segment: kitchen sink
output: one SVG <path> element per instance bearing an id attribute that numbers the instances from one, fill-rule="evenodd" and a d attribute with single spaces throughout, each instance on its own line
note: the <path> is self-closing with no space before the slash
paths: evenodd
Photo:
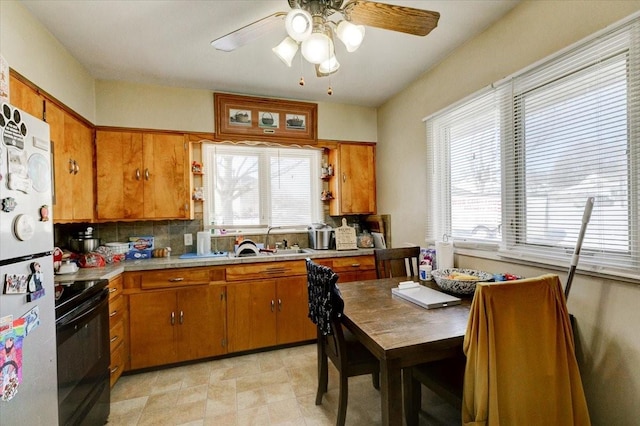
<path id="1" fill-rule="evenodd" d="M 310 254 L 314 252 L 312 249 L 307 249 L 297 248 L 295 249 L 281 249 L 276 252 L 272 253 L 273 252 L 260 252 L 259 256 L 283 256 L 301 254 Z"/>

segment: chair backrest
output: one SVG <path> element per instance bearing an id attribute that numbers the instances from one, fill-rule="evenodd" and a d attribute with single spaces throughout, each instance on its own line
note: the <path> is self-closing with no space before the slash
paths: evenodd
<path id="1" fill-rule="evenodd" d="M 382 278 L 399 277 L 416 276 L 418 273 L 420 248 L 416 246 L 414 247 L 408 247 L 384 249 L 374 249 L 377 278 Z"/>
<path id="2" fill-rule="evenodd" d="M 464 351 L 467 357 L 464 381 L 462 423 L 514 424 L 589 425 L 589 416 L 575 354 L 570 323 L 564 295 L 558 276 L 550 274 L 535 278 L 499 283 L 478 283 L 472 303 L 468 325 L 464 340 Z"/>
<path id="3" fill-rule="evenodd" d="M 309 312 L 309 318 L 318 326 L 319 332 L 324 335 L 332 334 L 331 323 L 332 319 L 338 318 L 342 315 L 344 304 L 338 288 L 336 285 L 339 276 L 328 267 L 314 263 L 311 259 L 306 259 Z"/>

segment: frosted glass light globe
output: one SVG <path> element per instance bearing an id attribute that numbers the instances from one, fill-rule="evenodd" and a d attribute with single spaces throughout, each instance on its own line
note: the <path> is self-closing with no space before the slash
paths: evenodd
<path id="1" fill-rule="evenodd" d="M 333 56 L 334 50 L 333 40 L 325 34 L 320 32 L 315 32 L 302 42 L 301 49 L 302 54 L 307 61 L 314 64 L 319 64 Z"/>

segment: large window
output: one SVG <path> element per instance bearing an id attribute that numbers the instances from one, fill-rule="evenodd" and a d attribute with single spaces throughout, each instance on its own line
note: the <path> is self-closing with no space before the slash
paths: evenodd
<path id="1" fill-rule="evenodd" d="M 306 224 L 321 221 L 320 188 L 321 181 L 319 176 L 321 151 L 316 149 L 212 144 L 204 144 L 203 149 L 203 159 L 205 171 L 205 225 L 234 226 L 260 225 L 281 226 Z"/>
<path id="2" fill-rule="evenodd" d="M 638 136 L 640 90 L 640 54 L 637 50 L 638 22 L 633 21 L 572 48 L 533 68 L 501 82 L 427 119 L 427 142 L 432 173 L 431 190 L 437 202 L 428 224 L 427 237 L 433 239 L 448 233 L 455 241 L 472 243 L 479 247 L 499 247 L 500 255 L 551 264 L 568 265 L 579 234 L 585 204 L 588 197 L 595 197 L 594 209 L 582 247 L 580 266 L 586 269 L 633 277 L 640 277 L 640 150 Z"/>

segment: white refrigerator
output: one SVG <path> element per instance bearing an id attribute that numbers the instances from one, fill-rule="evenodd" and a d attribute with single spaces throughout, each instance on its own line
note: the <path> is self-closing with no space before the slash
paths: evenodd
<path id="1" fill-rule="evenodd" d="M 52 155 L 48 124 L 6 103 L 0 104 L 0 422 L 4 426 L 23 425 L 56 425 L 58 417 L 55 307 L 54 294 L 52 201 L 53 184 Z"/>

